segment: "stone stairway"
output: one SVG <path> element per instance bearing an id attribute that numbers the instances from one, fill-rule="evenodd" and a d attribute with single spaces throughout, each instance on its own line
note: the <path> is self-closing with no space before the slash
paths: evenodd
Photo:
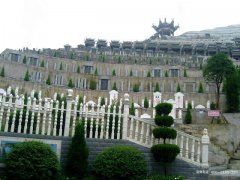
<path id="1" fill-rule="evenodd" d="M 235 170 L 240 170 L 240 145 L 239 145 L 234 154 L 230 160 L 228 165 L 228 169 Z"/>

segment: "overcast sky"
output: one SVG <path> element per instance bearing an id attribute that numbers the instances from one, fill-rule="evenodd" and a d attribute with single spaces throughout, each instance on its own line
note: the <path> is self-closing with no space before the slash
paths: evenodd
<path id="1" fill-rule="evenodd" d="M 239 12 L 240 2 L 239 0 L 154 0 L 0 0 L 0 52 L 7 48 L 17 49 L 25 47 L 34 48 L 60 48 L 65 44 L 69 44 L 75 48 L 78 44 L 83 44 L 85 38 L 106 39 L 109 43 L 111 40 L 128 41 L 143 40 L 149 37 L 155 33 L 152 24 L 158 25 L 159 19 L 164 20 L 165 16 L 169 22 L 174 18 L 175 24 L 179 24 L 181 28 L 176 31 L 176 36 L 187 31 L 200 30 L 236 24 L 240 24 Z"/>

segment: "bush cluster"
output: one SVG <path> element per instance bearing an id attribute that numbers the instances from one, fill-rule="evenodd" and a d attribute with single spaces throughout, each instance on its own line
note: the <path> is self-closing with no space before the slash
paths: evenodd
<path id="1" fill-rule="evenodd" d="M 147 172 L 146 162 L 145 161 L 143 156 L 140 151 L 132 147 L 126 146 L 115 146 L 105 150 L 98 155 L 93 163 L 93 171 L 95 175 L 99 179 L 112 179 L 116 180 L 125 179 L 145 179 Z"/>

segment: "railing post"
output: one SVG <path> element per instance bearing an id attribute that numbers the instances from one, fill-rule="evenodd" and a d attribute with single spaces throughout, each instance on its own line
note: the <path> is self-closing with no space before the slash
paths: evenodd
<path id="1" fill-rule="evenodd" d="M 70 126 L 71 111 L 72 103 L 72 99 L 73 91 L 72 89 L 68 89 L 68 92 L 66 100 L 67 101 L 66 110 L 65 124 L 64 129 L 64 136 L 69 136 Z"/>
<path id="2" fill-rule="evenodd" d="M 207 167 L 209 166 L 208 161 L 208 147 L 210 142 L 208 134 L 207 129 L 204 129 L 203 131 L 203 135 L 201 139 L 202 147 L 202 165 L 203 167 Z"/>
<path id="3" fill-rule="evenodd" d="M 124 103 L 123 122 L 122 133 L 123 131 L 122 139 L 126 139 L 127 135 L 127 130 L 128 126 L 127 128 L 128 123 L 129 113 L 129 103 L 130 105 L 129 98 L 129 94 L 125 93 L 127 94 L 124 94 L 124 100 L 123 104 Z"/>

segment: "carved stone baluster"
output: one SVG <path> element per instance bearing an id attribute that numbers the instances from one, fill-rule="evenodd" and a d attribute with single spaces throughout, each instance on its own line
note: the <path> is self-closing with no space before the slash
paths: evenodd
<path id="1" fill-rule="evenodd" d="M 103 139 L 104 133 L 104 127 L 105 113 L 105 106 L 104 104 L 101 108 L 102 117 L 101 122 L 101 126 L 100 135 L 100 139 Z"/>
<path id="2" fill-rule="evenodd" d="M 117 129 L 118 127 L 117 132 L 117 139 L 120 139 L 120 135 L 121 125 L 121 114 L 122 116 L 121 111 L 121 106 L 119 106 L 118 119 L 118 125 Z"/>
<path id="3" fill-rule="evenodd" d="M 200 141 L 198 141 L 198 145 L 197 154 L 197 162 L 200 162 Z"/>
<path id="4" fill-rule="evenodd" d="M 55 114 L 53 128 L 53 136 L 56 136 L 57 132 L 56 134 L 57 130 L 57 124 L 58 114 L 59 106 L 59 102 L 57 99 L 55 109 Z"/>
<path id="5" fill-rule="evenodd" d="M 139 127 L 139 122 L 140 121 L 136 120 L 136 124 L 135 133 L 134 140 L 137 141 L 138 140 L 139 130 L 138 131 Z"/>
<path id="6" fill-rule="evenodd" d="M 149 145 L 149 134 L 150 130 L 148 129 L 150 129 L 150 125 L 147 123 L 146 133 L 146 137 L 145 144 L 148 145 Z"/>
<path id="7" fill-rule="evenodd" d="M 180 137 L 180 157 L 183 157 L 183 142 L 184 138 L 182 134 Z"/>
<path id="8" fill-rule="evenodd" d="M 29 111 L 31 104 L 31 99 L 32 98 L 28 97 L 27 107 L 25 119 L 24 130 L 25 135 L 27 132 L 27 128 L 29 116 Z"/>
<path id="9" fill-rule="evenodd" d="M 36 129 L 36 134 L 39 134 L 40 121 L 40 117 L 42 109 L 42 99 L 39 99 L 38 110 L 37 118 Z"/>
<path id="10" fill-rule="evenodd" d="M 48 126 L 47 135 L 50 135 L 51 134 L 52 124 L 52 116 L 53 104 L 53 100 L 51 100 L 50 103 L 49 115 L 48 122 Z"/>
<path id="11" fill-rule="evenodd" d="M 4 108 L 5 106 L 6 96 L 4 93 L 3 96 L 1 100 L 1 104 L 0 115 L 0 132 L 2 128 L 3 116 Z"/>
<path id="12" fill-rule="evenodd" d="M 111 107 L 109 104 L 107 112 L 107 119 L 106 132 L 106 139 L 109 139 L 109 127 L 110 115 L 110 111 Z"/>
<path id="13" fill-rule="evenodd" d="M 12 104 L 12 99 L 13 95 L 11 93 L 10 96 L 8 103 L 7 110 L 6 120 L 5 125 L 4 132 L 8 132 L 9 125 L 9 121 L 10 115 Z"/>
<path id="14" fill-rule="evenodd" d="M 94 118 L 93 120 L 94 114 L 94 105 L 92 105 L 90 113 L 91 118 L 90 119 L 90 133 L 89 138 L 93 138 L 93 124 Z"/>
<path id="15" fill-rule="evenodd" d="M 72 127 L 72 131 L 71 135 L 74 136 L 75 132 L 76 121 L 77 111 L 77 107 L 78 103 L 76 100 L 74 106 L 73 118 Z"/>
<path id="16" fill-rule="evenodd" d="M 192 139 L 191 153 L 191 160 L 194 161 L 194 155 L 195 151 L 194 153 L 195 149 L 195 139 Z"/>
<path id="17" fill-rule="evenodd" d="M 32 113 L 30 119 L 30 134 L 34 133 L 33 132 L 33 127 L 34 119 L 36 104 L 36 98 L 34 98 L 33 101 L 32 109 Z"/>
<path id="18" fill-rule="evenodd" d="M 47 99 L 44 99 L 44 110 L 42 111 L 44 111 L 43 115 L 42 128 L 41 134 L 44 135 L 45 135 L 45 127 L 46 129 L 45 125 L 46 127 L 46 122 L 47 108 Z"/>
<path id="19" fill-rule="evenodd" d="M 98 138 L 98 134 L 99 134 L 98 130 L 99 124 L 99 118 L 100 108 L 100 104 L 98 104 L 97 107 L 97 112 L 96 125 L 96 130 L 94 138 Z"/>
<path id="20" fill-rule="evenodd" d="M 131 117 L 130 127 L 130 131 L 129 138 L 132 139 L 133 139 L 133 131 L 134 119 L 135 118 Z"/>
<path id="21" fill-rule="evenodd" d="M 19 102 L 19 96 L 17 95 L 15 99 L 14 108 L 12 121 L 11 126 L 11 132 L 14 132 L 15 124 L 17 109 L 17 108 L 19 105 L 18 106 Z"/>
<path id="22" fill-rule="evenodd" d="M 188 147 L 189 139 L 190 138 L 186 137 L 186 141 L 185 150 L 185 156 L 188 160 L 189 156 L 188 154 L 189 148 Z"/>
<path id="23" fill-rule="evenodd" d="M 114 105 L 113 111 L 113 115 L 112 126 L 111 139 L 114 139 L 115 129 L 115 124 L 116 110 L 116 106 Z"/>
<path id="24" fill-rule="evenodd" d="M 20 114 L 19 119 L 18 128 L 17 132 L 20 133 L 21 133 L 22 125 L 23 112 L 24 104 L 24 95 L 21 95 L 21 97 L 19 101 Z"/>
<path id="25" fill-rule="evenodd" d="M 59 136 L 62 136 L 63 134 L 63 126 L 62 128 L 63 124 L 63 120 L 64 106 L 64 101 L 62 101 L 61 112 L 61 114 L 60 117 L 61 115 L 60 120 L 60 125 L 59 132 Z"/>
<path id="26" fill-rule="evenodd" d="M 88 117 L 88 105 L 86 105 L 88 104 L 84 105 L 83 109 L 85 110 L 85 117 L 84 128 L 85 132 L 84 130 L 85 134 L 85 139 L 87 136 L 87 131 Z"/>

